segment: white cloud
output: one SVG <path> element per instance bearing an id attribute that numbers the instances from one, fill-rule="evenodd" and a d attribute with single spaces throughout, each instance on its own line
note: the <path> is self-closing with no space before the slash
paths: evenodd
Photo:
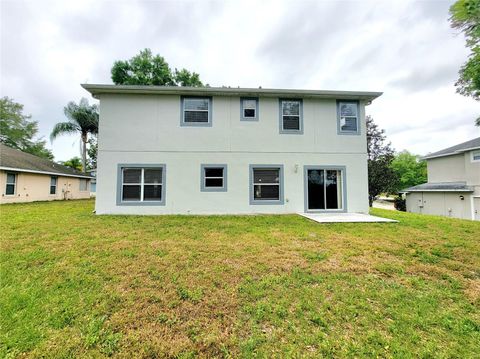
<path id="1" fill-rule="evenodd" d="M 110 67 L 116 59 L 128 59 L 146 47 L 164 56 L 172 67 L 185 68 L 200 73 L 203 81 L 215 86 L 275 87 L 383 91 L 384 95 L 366 109 L 387 133 L 397 150 L 405 149 L 422 154 L 440 149 L 477 136 L 480 131 L 472 123 L 480 111 L 479 103 L 455 93 L 454 83 L 459 68 L 467 57 L 463 36 L 459 36 L 448 25 L 448 11 L 451 1 L 396 1 L 392 2 L 364 1 L 246 1 L 211 2 L 205 1 L 41 1 L 1 1 L 1 95 L 11 97 L 25 105 L 25 111 L 39 121 L 41 134 L 47 137 L 56 122 L 63 120 L 63 106 L 69 101 L 90 96 L 78 85 L 83 82 L 110 83 Z M 78 154 L 78 141 L 75 136 L 57 139 L 52 146 L 57 160 L 64 160 Z"/>

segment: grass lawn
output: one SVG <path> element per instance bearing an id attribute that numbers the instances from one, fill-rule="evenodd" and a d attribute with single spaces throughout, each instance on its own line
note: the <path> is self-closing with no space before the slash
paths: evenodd
<path id="1" fill-rule="evenodd" d="M 295 215 L 261 216 L 174 216 L 153 217 L 92 215 L 93 201 L 64 202 L 6 205 L 0 207 L 1 219 L 0 357 L 100 357 L 105 356 L 134 357 L 337 357 L 480 357 L 480 223 L 373 209 L 372 214 L 401 220 L 399 224 L 319 224 Z"/>

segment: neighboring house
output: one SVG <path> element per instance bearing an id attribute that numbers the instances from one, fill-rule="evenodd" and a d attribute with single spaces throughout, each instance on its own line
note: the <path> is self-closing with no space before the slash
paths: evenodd
<path id="1" fill-rule="evenodd" d="M 89 184 L 91 177 L 85 174 L 68 167 L 58 164 L 52 161 L 29 154 L 0 144 L 0 178 L 1 196 L 0 203 L 7 203 L 41 201 L 89 198 L 90 196 Z"/>
<path id="2" fill-rule="evenodd" d="M 480 220 L 480 137 L 423 157 L 427 161 L 428 183 L 405 189 L 406 197 L 407 211 L 411 212 L 437 215 L 475 220 Z"/>
<path id="3" fill-rule="evenodd" d="M 96 214 L 222 214 L 320 212 L 368 212 L 368 190 L 365 106 L 382 94 L 377 92 L 359 92 L 232 88 L 211 88 L 98 85 L 81 85 L 100 101 L 100 119 L 97 175 Z"/>

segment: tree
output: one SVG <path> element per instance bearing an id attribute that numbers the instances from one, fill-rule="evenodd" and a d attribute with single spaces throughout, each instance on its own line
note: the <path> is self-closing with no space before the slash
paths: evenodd
<path id="1" fill-rule="evenodd" d="M 391 167 L 396 174 L 398 178 L 398 182 L 397 191 L 410 187 L 415 186 L 427 182 L 427 168 L 426 161 L 422 160 L 419 160 L 419 156 L 414 155 L 406 151 L 402 151 L 396 155 L 391 164 Z"/>
<path id="2" fill-rule="evenodd" d="M 115 85 L 145 85 L 168 86 L 188 86 L 199 87 L 203 86 L 198 73 L 192 72 L 192 73 L 185 69 L 177 70 L 172 71 L 164 58 L 158 54 L 154 56 L 149 48 L 143 50 L 137 55 L 126 61 L 115 61 L 111 71 L 111 78 Z"/>
<path id="3" fill-rule="evenodd" d="M 78 157 L 74 157 L 66 161 L 60 162 L 62 165 L 81 171 L 82 169 L 82 162 L 80 158 Z"/>
<path id="4" fill-rule="evenodd" d="M 391 167 L 391 164 L 394 158 L 394 151 L 391 147 L 391 144 L 386 142 L 385 130 L 379 129 L 370 116 L 367 116 L 366 120 L 367 124 L 367 142 L 368 164 L 369 201 L 369 205 L 372 206 L 374 200 L 382 193 L 391 193 L 396 189 L 398 179 L 396 174 Z"/>
<path id="5" fill-rule="evenodd" d="M 97 104 L 89 105 L 88 100 L 83 97 L 77 105 L 75 102 L 69 102 L 64 108 L 64 113 L 68 120 L 67 122 L 61 122 L 56 124 L 53 129 L 50 136 L 51 142 L 60 135 L 63 134 L 69 134 L 80 133 L 81 135 L 82 146 L 81 150 L 82 154 L 82 170 L 86 172 L 87 143 L 89 134 L 94 135 L 98 134 L 98 125 L 99 119 L 98 108 Z"/>
<path id="6" fill-rule="evenodd" d="M 96 136 L 92 136 L 88 141 L 88 147 L 87 151 L 88 155 L 88 159 L 87 168 L 90 169 L 95 169 L 97 166 L 97 164 L 98 142 Z"/>
<path id="7" fill-rule="evenodd" d="M 0 98 L 0 142 L 8 146 L 34 155 L 52 160 L 54 157 L 51 151 L 45 147 L 47 142 L 41 138 L 34 139 L 38 133 L 38 121 L 30 121 L 31 115 L 27 115 L 23 114 L 23 105 L 19 103 L 14 102 L 14 100 L 7 97 Z"/>
<path id="8" fill-rule="evenodd" d="M 472 50 L 465 64 L 460 69 L 459 74 L 459 78 L 455 84 L 457 88 L 457 92 L 465 96 L 469 96 L 478 101 L 480 100 L 480 0 L 457 0 L 450 8 L 450 19 L 452 28 L 454 28 L 464 32 L 467 46 Z M 475 124 L 480 127 L 480 117 L 477 117 Z"/>

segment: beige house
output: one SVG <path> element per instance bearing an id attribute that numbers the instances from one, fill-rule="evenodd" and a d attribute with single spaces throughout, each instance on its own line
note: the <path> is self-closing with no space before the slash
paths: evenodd
<path id="1" fill-rule="evenodd" d="M 428 183 L 423 184 L 403 190 L 406 195 L 407 212 L 420 213 L 475 220 L 480 220 L 480 137 L 423 157 L 427 161 Z"/>
<path id="2" fill-rule="evenodd" d="M 42 201 L 78 199 L 90 198 L 90 182 L 91 176 L 85 174 L 68 167 L 63 166 L 52 161 L 41 158 L 0 144 L 0 183 L 1 193 L 0 204 L 8 203 Z"/>

